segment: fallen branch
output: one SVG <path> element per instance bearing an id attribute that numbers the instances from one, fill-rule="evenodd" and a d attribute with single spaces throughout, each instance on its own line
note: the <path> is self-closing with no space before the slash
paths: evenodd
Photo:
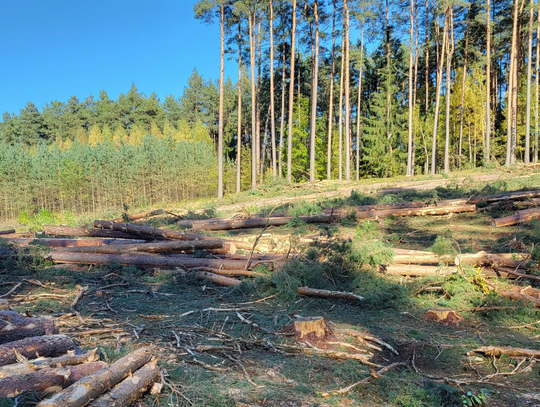
<path id="1" fill-rule="evenodd" d="M 475 353 L 481 353 L 485 354 L 489 356 L 500 356 L 504 354 L 510 357 L 540 358 L 540 350 L 536 350 L 524 348 L 518 348 L 506 346 L 483 346 L 468 352 L 467 355 L 471 356 Z"/>
<path id="2" fill-rule="evenodd" d="M 316 289 L 308 287 L 300 287 L 297 291 L 298 294 L 306 296 L 313 297 L 332 299 L 339 299 L 360 300 L 364 300 L 364 298 L 360 296 L 350 292 L 333 291 L 320 289 Z"/>

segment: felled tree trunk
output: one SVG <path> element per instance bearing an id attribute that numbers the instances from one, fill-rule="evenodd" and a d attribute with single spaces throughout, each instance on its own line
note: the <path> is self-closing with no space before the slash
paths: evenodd
<path id="1" fill-rule="evenodd" d="M 225 230 L 245 228 L 265 227 L 266 225 L 273 226 L 281 226 L 285 225 L 295 218 L 291 217 L 271 217 L 269 218 L 227 219 L 211 219 L 187 221 L 180 221 L 179 224 L 190 227 L 197 230 Z M 297 218 L 307 223 L 331 223 L 339 220 L 339 216 L 323 215 L 319 215 L 315 216 L 300 216 Z"/>
<path id="2" fill-rule="evenodd" d="M 3 238 L 9 243 L 11 243 L 21 247 L 25 247 L 35 245 L 39 245 L 56 248 L 64 247 L 68 248 L 75 247 L 88 247 L 97 246 L 114 245 L 140 243 L 145 243 L 145 240 L 137 240 L 131 239 L 127 240 L 117 239 L 62 239 L 40 238 Z"/>
<path id="3" fill-rule="evenodd" d="M 9 229 L 11 230 L 6 230 L 0 231 L 0 235 L 7 235 L 16 233 L 16 230 L 14 229 Z"/>
<path id="4" fill-rule="evenodd" d="M 27 338 L 7 343 L 0 345 L 0 366 L 11 364 L 17 362 L 17 353 L 28 359 L 33 359 L 39 356 L 44 357 L 54 357 L 62 355 L 75 348 L 75 344 L 73 343 L 72 339 L 64 335 L 53 335 L 49 336 L 42 336 Z"/>
<path id="5" fill-rule="evenodd" d="M 241 284 L 241 281 L 235 278 L 225 276 L 203 271 L 195 271 L 193 275 L 199 280 L 203 281 L 204 280 L 208 280 L 217 285 L 226 287 L 231 286 L 236 286 Z M 179 272 L 178 274 L 185 277 L 189 274 L 186 272 Z"/>
<path id="6" fill-rule="evenodd" d="M 128 266 L 151 267 L 163 268 L 180 267 L 188 268 L 203 267 L 217 268 L 233 270 L 244 269 L 247 261 L 204 258 L 199 258 L 175 256 L 155 256 L 138 254 L 126 255 L 60 252 L 50 252 L 48 258 L 57 263 L 78 264 L 91 264 L 100 265 L 119 264 Z M 261 262 L 253 262 L 254 265 Z"/>
<path id="7" fill-rule="evenodd" d="M 496 219 L 492 219 L 491 224 L 494 227 L 501 227 L 510 226 L 525 222 L 531 221 L 536 219 L 540 219 L 540 208 L 533 208 L 525 210 L 518 211 L 513 215 Z"/>
<path id="8" fill-rule="evenodd" d="M 77 365 L 89 362 L 94 362 L 99 360 L 95 350 L 79 355 L 75 355 L 74 352 L 69 352 L 65 355 L 53 358 L 40 358 L 0 367 L 0 378 L 31 373 L 42 369 Z"/>
<path id="9" fill-rule="evenodd" d="M 159 376 L 159 369 L 157 366 L 157 359 L 146 364 L 129 377 L 125 379 L 114 387 L 109 391 L 90 403 L 89 407 L 118 407 L 129 406 L 144 394 L 152 385 Z"/>
<path id="10" fill-rule="evenodd" d="M 0 311 L 0 343 L 10 342 L 29 337 L 57 334 L 59 331 L 54 318 L 48 317 L 31 318 L 25 317 L 14 311 L 4 310 L 6 311 Z"/>
<path id="11" fill-rule="evenodd" d="M 161 240 L 158 236 L 144 236 L 121 232 L 122 231 L 111 230 L 89 229 L 85 227 L 76 227 L 54 226 L 45 226 L 44 231 L 46 235 L 51 236 L 81 237 L 98 237 L 102 238 L 125 239 Z"/>
<path id="12" fill-rule="evenodd" d="M 510 357 L 515 357 L 536 358 L 540 357 L 540 350 L 536 350 L 524 348 L 518 348 L 506 346 L 483 346 L 468 352 L 468 355 L 472 355 L 475 353 L 483 353 L 489 356 L 499 356 L 504 354 Z"/>
<path id="13" fill-rule="evenodd" d="M 148 348 L 142 348 L 129 354 L 115 362 L 107 368 L 83 378 L 72 385 L 56 394 L 49 399 L 41 401 L 37 406 L 43 407 L 47 406 L 64 407 L 79 407 L 84 406 L 107 390 L 115 385 L 134 372 L 149 361 L 152 356 Z"/>
<path id="14" fill-rule="evenodd" d="M 340 299 L 359 300 L 363 300 L 364 298 L 360 296 L 350 292 L 333 291 L 320 289 L 316 289 L 308 287 L 301 287 L 297 289 L 297 293 L 301 295 L 313 297 L 332 299 Z"/>
<path id="15" fill-rule="evenodd" d="M 467 202 L 471 204 L 476 204 L 480 202 L 489 202 L 487 203 L 493 202 L 509 200 L 514 200 L 540 197 L 540 190 L 535 190 L 533 191 L 520 191 L 516 192 L 504 193 L 482 197 L 482 196 L 470 198 Z"/>
<path id="16" fill-rule="evenodd" d="M 391 265 L 379 265 L 378 269 L 381 273 L 393 275 L 414 276 L 444 275 L 449 275 L 455 273 L 458 269 L 455 267 L 444 267 L 434 266 L 418 265 L 410 264 L 412 265 L 400 264 L 393 264 Z"/>
<path id="17" fill-rule="evenodd" d="M 133 236 L 144 236 L 144 238 L 152 237 L 157 238 L 173 240 L 207 240 L 212 239 L 211 237 L 175 231 L 171 230 L 146 227 L 122 223 L 118 223 L 100 220 L 95 220 L 93 224 L 94 228 L 98 229 L 121 232 Z"/>
<path id="18" fill-rule="evenodd" d="M 96 362 L 91 362 L 67 368 L 48 368 L 35 372 L 12 376 L 0 379 L 0 398 L 11 397 L 15 397 L 23 391 L 32 391 L 41 394 L 47 394 L 54 393 L 73 384 L 83 378 L 100 371 L 108 366 L 105 362 L 100 361 Z"/>
<path id="19" fill-rule="evenodd" d="M 395 211 L 399 214 L 399 211 L 410 209 L 412 210 L 416 209 L 436 207 L 440 208 L 455 207 L 462 206 L 468 204 L 467 199 L 456 199 L 452 200 L 444 200 L 431 205 L 423 201 L 409 202 L 404 202 L 384 204 L 362 205 L 356 206 L 350 210 L 338 208 L 326 209 L 322 212 L 328 215 L 332 214 L 338 216 L 345 215 L 349 212 L 356 212 L 358 216 L 363 216 L 358 214 L 362 212 L 378 212 L 382 211 L 383 213 Z"/>
<path id="20" fill-rule="evenodd" d="M 156 210 L 148 211 L 132 215 L 129 215 L 127 218 L 128 221 L 132 221 L 139 220 L 147 218 L 164 214 L 166 212 L 162 209 L 160 209 Z M 126 220 L 123 218 L 112 219 L 113 222 L 123 222 Z"/>
<path id="21" fill-rule="evenodd" d="M 192 252 L 196 250 L 208 250 L 223 249 L 225 245 L 224 241 L 220 239 L 215 239 L 213 240 L 172 241 L 162 242 L 155 242 L 131 244 L 114 244 L 105 246 L 87 247 L 77 247 L 66 250 L 66 252 L 75 253 L 88 253 L 111 254 L 123 254 L 137 252 L 160 253 L 189 251 Z"/>
<path id="22" fill-rule="evenodd" d="M 472 204 L 462 204 L 460 205 L 436 206 L 429 206 L 418 208 L 389 209 L 385 210 L 363 211 L 357 211 L 356 214 L 357 219 L 381 218 L 391 216 L 417 216 L 440 215 L 445 215 L 453 213 L 476 212 L 476 205 Z"/>
<path id="23" fill-rule="evenodd" d="M 521 268 L 526 268 L 526 262 L 513 259 L 506 256 L 500 256 L 496 254 L 492 254 L 482 251 L 474 254 L 461 254 L 455 257 L 455 264 L 459 266 L 460 265 L 470 265 L 487 266 L 495 268 L 498 267 Z"/>

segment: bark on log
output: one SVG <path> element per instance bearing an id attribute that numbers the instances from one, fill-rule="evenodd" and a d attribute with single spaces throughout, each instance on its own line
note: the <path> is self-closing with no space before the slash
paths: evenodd
<path id="1" fill-rule="evenodd" d="M 505 290 L 497 290 L 497 292 L 500 296 L 511 299 L 519 301 L 527 301 L 532 302 L 535 306 L 536 308 L 540 308 L 540 299 L 536 297 L 519 292 L 515 291 Z"/>
<path id="2" fill-rule="evenodd" d="M 461 254 L 455 257 L 454 261 L 456 265 L 470 265 L 487 266 L 495 268 L 499 267 L 520 268 L 525 268 L 527 262 L 523 261 L 515 260 L 506 256 L 501 256 L 496 254 L 492 254 L 483 251 L 473 254 Z"/>
<path id="3" fill-rule="evenodd" d="M 418 254 L 395 254 L 392 258 L 392 263 L 396 265 L 400 264 L 405 265 L 409 265 L 413 264 L 420 265 L 437 265 L 442 262 L 451 265 L 455 265 L 453 256 L 439 256 L 433 253 L 427 252 L 418 252 Z"/>
<path id="4" fill-rule="evenodd" d="M 15 397 L 25 391 L 32 391 L 41 394 L 51 394 L 69 386 L 85 377 L 100 371 L 108 366 L 105 362 L 100 361 L 96 362 L 91 362 L 66 368 L 50 368 L 44 369 L 38 372 L 27 373 L 22 375 L 12 376 L 0 379 L 0 398 L 11 397 Z"/>
<path id="5" fill-rule="evenodd" d="M 90 403 L 89 407 L 120 407 L 129 406 L 142 396 L 149 389 L 159 376 L 159 369 L 157 366 L 157 359 L 146 364 L 129 377 L 125 379 L 110 390 Z"/>
<path id="6" fill-rule="evenodd" d="M 379 265 L 377 270 L 384 274 L 395 275 L 411 276 L 448 275 L 458 272 L 456 267 L 443 267 L 435 266 L 415 265 L 395 264 L 390 265 Z"/>
<path id="7" fill-rule="evenodd" d="M 16 230 L 14 229 L 9 229 L 11 230 L 6 230 L 0 231 L 0 235 L 4 235 L 15 234 L 16 232 Z"/>
<path id="8" fill-rule="evenodd" d="M 202 267 L 217 268 L 229 270 L 235 270 L 244 269 L 246 265 L 246 261 L 203 258 L 198 258 L 179 256 L 167 256 L 135 255 L 97 254 L 89 253 L 76 253 L 62 252 L 58 251 L 49 253 L 48 258 L 57 263 L 78 264 L 108 265 L 116 263 L 127 266 L 131 266 L 165 268 L 179 267 L 190 268 Z M 262 262 L 252 262 L 252 267 Z"/>
<path id="9" fill-rule="evenodd" d="M 160 240 L 159 236 L 154 236 L 150 235 L 146 236 L 140 235 L 136 235 L 115 230 L 111 230 L 89 229 L 85 227 L 75 227 L 53 226 L 45 226 L 44 230 L 46 235 L 51 236 L 80 237 L 94 237 L 120 239 L 127 239 Z"/>
<path id="10" fill-rule="evenodd" d="M 225 242 L 219 238 L 212 240 L 202 240 L 182 241 L 182 240 L 162 242 L 155 242 L 131 244 L 114 244 L 105 246 L 85 247 L 79 247 L 71 248 L 64 251 L 72 253 L 85 253 L 108 254 L 124 254 L 141 252 L 150 253 L 158 253 L 181 252 L 185 251 L 192 252 L 196 250 L 205 250 L 209 251 L 216 250 L 221 250 L 225 248 Z"/>
<path id="11" fill-rule="evenodd" d="M 17 354 L 21 355 L 28 359 L 33 359 L 39 357 L 54 357 L 62 355 L 68 351 L 74 349 L 75 345 L 72 339 L 65 335 L 54 335 L 50 336 L 42 336 L 27 338 L 7 343 L 0 345 L 0 366 L 11 364 L 17 362 Z"/>
<path id="12" fill-rule="evenodd" d="M 533 191 L 521 191 L 505 193 L 497 194 L 496 195 L 472 197 L 468 201 L 469 204 L 476 204 L 480 202 L 494 202 L 508 200 L 514 200 L 540 197 L 540 190 L 535 190 Z"/>
<path id="13" fill-rule="evenodd" d="M 432 207 L 446 208 L 447 207 L 462 206 L 468 204 L 467 199 L 456 199 L 452 200 L 445 200 L 430 204 L 424 201 L 404 202 L 384 204 L 360 205 L 354 207 L 348 210 L 339 208 L 327 209 L 323 210 L 324 214 L 328 215 L 332 214 L 336 216 L 345 215 L 351 212 L 356 212 L 357 214 L 361 212 L 389 211 L 411 209 L 418 209 Z"/>
<path id="14" fill-rule="evenodd" d="M 65 355 L 53 358 L 46 358 L 42 357 L 32 360 L 28 360 L 18 363 L 0 367 L 0 378 L 30 373 L 47 368 L 56 368 L 64 366 L 72 366 L 90 362 L 94 362 L 99 360 L 99 356 L 95 354 L 97 350 L 93 350 L 84 354 L 76 355 L 71 351 Z"/>
<path id="15" fill-rule="evenodd" d="M 470 356 L 476 353 L 481 353 L 485 354 L 489 356 L 499 356 L 503 354 L 512 357 L 540 358 L 540 350 L 536 350 L 524 348 L 518 348 L 506 346 L 483 346 L 466 353 Z"/>
<path id="16" fill-rule="evenodd" d="M 26 247 L 34 245 L 39 245 L 56 248 L 66 247 L 87 247 L 111 245 L 115 245 L 139 243 L 145 243 L 145 240 L 123 239 L 62 239 L 40 238 L 2 238 L 7 242 L 22 247 Z"/>
<path id="17" fill-rule="evenodd" d="M 510 226 L 525 222 L 531 221 L 536 219 L 540 219 L 540 208 L 533 208 L 525 210 L 518 211 L 513 215 L 495 219 L 492 219 L 491 224 L 492 227 L 501 227 Z"/>
<path id="18" fill-rule="evenodd" d="M 49 399 L 40 402 L 37 406 L 42 407 L 48 406 L 63 407 L 79 407 L 84 406 L 110 388 L 117 384 L 150 360 L 151 354 L 149 348 L 142 348 L 118 360 L 107 368 L 86 377 L 78 381 L 69 387 L 56 394 Z"/>
<path id="19" fill-rule="evenodd" d="M 213 283 L 217 285 L 226 287 L 233 286 L 241 285 L 241 281 L 237 279 L 225 276 L 203 271 L 195 271 L 193 274 L 197 279 L 202 281 L 204 280 L 208 280 Z M 189 274 L 186 272 L 179 272 L 178 275 L 186 277 Z"/>
<path id="20" fill-rule="evenodd" d="M 239 277 L 237 276 L 253 277 L 261 275 L 262 277 L 262 274 L 256 273 L 250 270 L 229 270 L 217 269 L 205 267 L 199 267 L 192 269 L 195 271 L 200 271 L 221 275 L 226 276 Z"/>
<path id="21" fill-rule="evenodd" d="M 186 220 L 180 221 L 178 223 L 196 230 L 227 230 L 245 228 L 265 227 L 266 225 L 273 226 L 281 226 L 285 225 L 295 218 L 293 217 L 272 217 L 270 218 L 259 218 L 237 219 L 220 220 L 212 219 L 185 221 Z M 300 216 L 297 218 L 307 223 L 331 223 L 340 220 L 339 216 L 321 215 L 314 216 Z"/>
<path id="22" fill-rule="evenodd" d="M 132 221 L 139 220 L 155 216 L 162 215 L 166 212 L 162 209 L 160 209 L 156 210 L 148 211 L 128 216 L 128 221 Z M 124 218 L 116 218 L 118 219 L 113 219 L 112 222 L 125 222 Z"/>
<path id="23" fill-rule="evenodd" d="M 24 338 L 37 336 L 58 334 L 59 331 L 54 318 L 48 317 L 43 317 L 31 318 L 25 317 L 14 311 L 4 310 L 6 311 L 0 311 L 0 344 L 19 340 Z"/>
<path id="24" fill-rule="evenodd" d="M 322 298 L 335 299 L 363 300 L 364 298 L 360 296 L 350 292 L 333 291 L 320 289 L 316 289 L 308 287 L 300 287 L 297 291 L 298 294 L 306 296 Z"/>
<path id="25" fill-rule="evenodd" d="M 153 228 L 122 223 L 118 223 L 100 220 L 95 220 L 93 224 L 95 229 L 100 230 L 116 231 L 137 236 L 144 236 L 144 238 L 151 237 L 172 240 L 208 240 L 212 239 L 211 237 L 194 234 L 186 233 L 170 230 Z"/>
<path id="26" fill-rule="evenodd" d="M 356 215 L 357 219 L 362 219 L 379 218 L 391 216 L 417 216 L 440 215 L 445 215 L 453 213 L 476 212 L 476 205 L 472 204 L 464 204 L 460 205 L 438 206 L 429 206 L 418 208 L 412 208 L 394 209 L 371 211 L 357 211 Z"/>

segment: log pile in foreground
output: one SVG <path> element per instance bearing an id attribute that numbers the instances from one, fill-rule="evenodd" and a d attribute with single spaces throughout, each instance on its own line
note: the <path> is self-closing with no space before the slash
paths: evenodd
<path id="1" fill-rule="evenodd" d="M 148 348 L 138 349 L 110 365 L 100 360 L 95 350 L 82 354 L 76 354 L 74 340 L 64 335 L 57 335 L 58 330 L 55 321 L 51 318 L 45 317 L 29 318 L 12 311 L 1 311 L 0 317 L 4 324 L 0 329 L 4 343 L 0 346 L 0 398 L 13 398 L 27 391 L 36 392 L 41 398 L 53 394 L 51 398 L 42 401 L 37 405 L 82 407 L 91 402 L 93 406 L 125 406 L 130 405 L 142 396 L 160 375 L 156 360 Z M 19 338 L 33 334 L 39 334 L 48 329 L 49 334 Z"/>

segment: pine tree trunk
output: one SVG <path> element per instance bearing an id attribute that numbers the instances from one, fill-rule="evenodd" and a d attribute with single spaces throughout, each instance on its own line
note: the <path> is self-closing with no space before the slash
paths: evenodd
<path id="1" fill-rule="evenodd" d="M 282 74 L 281 97 L 281 111 L 280 134 L 279 147 L 278 170 L 280 179 L 283 175 L 282 161 L 283 157 L 283 147 L 284 147 L 283 143 L 284 139 L 285 111 L 285 88 L 286 84 L 285 73 L 286 64 L 285 49 L 285 43 L 283 43 L 282 68 Z"/>
<path id="2" fill-rule="evenodd" d="M 255 77 L 255 55 L 254 32 L 254 21 L 253 10 L 249 6 L 248 13 L 249 30 L 250 50 L 251 85 L 251 137 L 251 154 L 252 158 L 251 185 L 253 189 L 257 186 L 257 156 L 256 117 L 256 100 Z"/>
<path id="3" fill-rule="evenodd" d="M 316 176 L 316 165 L 315 161 L 316 145 L 316 131 L 317 109 L 318 87 L 319 54 L 319 23 L 318 2 L 315 0 L 313 7 L 314 7 L 315 27 L 315 39 L 313 61 L 312 96 L 311 94 L 311 109 L 310 132 L 310 182 L 315 182 Z"/>
<path id="4" fill-rule="evenodd" d="M 412 161 L 413 139 L 413 79 L 414 45 L 414 22 L 415 4 L 415 0 L 410 0 L 410 44 L 409 67 L 409 77 L 408 82 L 409 90 L 408 111 L 409 109 L 408 126 L 408 152 L 407 165 L 406 176 L 412 176 Z"/>
<path id="5" fill-rule="evenodd" d="M 273 0 L 269 0 L 270 16 L 269 22 L 270 26 L 270 104 L 271 126 L 271 144 L 272 168 L 272 172 L 274 179 L 277 175 L 276 148 L 276 139 L 275 116 L 275 105 L 274 82 L 274 44 L 273 21 L 274 16 L 273 9 Z"/>
<path id="6" fill-rule="evenodd" d="M 350 14 L 347 0 L 344 0 L 345 22 L 344 20 L 345 40 L 345 161 L 345 178 L 348 182 L 350 179 L 350 160 L 351 156 L 350 151 L 351 146 L 350 137 L 351 132 L 350 131 L 350 39 L 349 28 Z"/>
<path id="7" fill-rule="evenodd" d="M 463 134 L 464 118 L 464 109 L 465 97 L 466 85 L 467 73 L 468 51 L 469 39 L 470 17 L 469 15 L 470 11 L 470 7 L 467 12 L 467 19 L 466 23 L 467 25 L 465 37 L 464 64 L 463 66 L 462 77 L 461 98 L 460 103 L 460 126 L 459 130 L 458 153 L 458 168 L 461 169 L 462 161 Z"/>
<path id="8" fill-rule="evenodd" d="M 508 88 L 507 95 L 508 99 L 507 104 L 507 148 L 505 165 L 508 166 L 515 164 L 516 158 L 517 134 L 517 99 L 518 85 L 517 80 L 519 45 L 519 30 L 520 0 L 514 0 L 513 16 L 512 40 L 510 58 L 510 67 L 508 73 Z"/>
<path id="9" fill-rule="evenodd" d="M 220 61 L 220 72 L 219 95 L 219 112 L 218 135 L 218 199 L 222 199 L 224 194 L 223 187 L 223 143 L 224 109 L 224 52 L 225 54 L 224 45 L 224 9 L 223 0 L 220 0 L 220 42 L 221 46 Z"/>
<path id="10" fill-rule="evenodd" d="M 256 100 L 256 124 L 257 122 L 256 130 L 257 134 L 256 143 L 257 147 L 256 152 L 257 167 L 258 175 L 260 175 L 260 182 L 262 185 L 264 173 L 263 172 L 264 158 L 261 157 L 261 153 L 262 143 L 260 143 L 265 141 L 261 137 L 261 77 L 262 61 L 261 57 L 262 47 L 262 36 L 261 32 L 262 16 L 259 15 L 258 19 L 257 36 L 256 46 L 257 50 L 257 78 L 256 91 L 257 95 Z"/>
<path id="11" fill-rule="evenodd" d="M 339 156 L 338 160 L 339 160 L 338 166 L 339 170 L 339 181 L 343 180 L 343 98 L 344 76 L 344 72 L 345 60 L 344 56 L 345 42 L 345 30 L 342 30 L 342 36 L 341 59 L 340 86 L 339 109 L 339 146 L 338 151 Z"/>
<path id="12" fill-rule="evenodd" d="M 440 100 L 440 96 L 442 84 L 442 74 L 444 63 L 444 50 L 446 49 L 448 36 L 447 35 L 447 10 L 445 10 L 445 16 L 443 30 L 443 40 L 437 66 L 436 91 L 436 99 L 434 117 L 433 139 L 432 142 L 432 155 L 431 172 L 433 175 L 437 173 L 437 137 L 439 120 Z M 437 17 L 437 27 L 439 26 Z"/>
<path id="13" fill-rule="evenodd" d="M 454 31 L 453 26 L 454 22 L 453 17 L 453 6 L 450 6 L 448 25 L 447 31 L 450 33 L 447 45 L 446 74 L 446 111 L 445 140 L 444 163 L 444 171 L 447 175 L 450 171 L 449 154 L 450 146 L 450 117 L 451 95 L 451 87 L 452 83 L 451 72 L 451 63 L 454 50 Z"/>
<path id="14" fill-rule="evenodd" d="M 289 92 L 289 103 L 288 126 L 288 137 L 287 178 L 288 182 L 292 183 L 292 148 L 293 126 L 293 118 L 294 96 L 294 86 L 295 60 L 296 18 L 297 0 L 293 0 L 293 15 L 292 20 L 291 43 L 290 73 Z"/>
<path id="15" fill-rule="evenodd" d="M 491 108 L 490 103 L 491 95 L 490 97 L 491 89 L 491 5 L 490 0 L 487 0 L 487 21 L 486 44 L 486 136 L 485 145 L 484 160 L 486 163 L 490 161 L 491 139 Z"/>
<path id="16" fill-rule="evenodd" d="M 429 109 L 429 54 L 429 9 L 430 11 L 429 4 L 429 0 L 426 0 L 425 6 L 426 12 L 425 39 L 425 52 L 426 56 L 425 65 L 425 114 L 427 118 L 427 116 Z M 426 154 L 426 162 L 430 159 Z"/>
<path id="17" fill-rule="evenodd" d="M 535 110 L 535 133 L 534 152 L 533 159 L 535 163 L 538 162 L 539 138 L 540 123 L 539 122 L 539 115 L 540 83 L 540 2 L 539 4 L 537 13 L 537 17 L 536 54 L 536 62 L 535 69 L 536 73 L 535 78 L 535 99 L 536 103 Z"/>
<path id="18" fill-rule="evenodd" d="M 241 21 L 239 16 L 238 27 L 238 109 L 237 136 L 237 164 L 236 191 L 238 194 L 241 190 L 241 159 L 242 137 L 242 49 L 241 44 L 242 40 L 241 33 Z"/>
<path id="19" fill-rule="evenodd" d="M 534 4 L 533 0 L 530 0 L 530 11 L 528 41 L 528 53 L 527 74 L 526 115 L 525 142 L 524 163 L 529 165 L 530 161 L 530 137 L 531 119 L 530 115 L 531 111 L 531 93 L 532 71 L 533 45 L 533 33 L 534 29 L 533 25 L 534 21 Z"/>
<path id="20" fill-rule="evenodd" d="M 360 158 L 361 122 L 362 80 L 363 67 L 364 35 L 364 23 L 362 20 L 361 25 L 361 31 L 360 54 L 359 71 L 358 88 L 357 111 L 357 115 L 356 142 L 356 180 L 358 181 L 360 177 L 360 166 L 359 162 Z M 363 8 L 362 11 L 363 14 Z"/>
<path id="21" fill-rule="evenodd" d="M 333 6 L 332 33 L 332 40 L 331 63 L 330 90 L 329 110 L 328 127 L 328 133 L 327 156 L 327 179 L 331 181 L 331 172 L 332 150 L 333 115 L 334 89 L 335 65 L 335 36 L 336 14 L 336 0 L 332 0 Z"/>

